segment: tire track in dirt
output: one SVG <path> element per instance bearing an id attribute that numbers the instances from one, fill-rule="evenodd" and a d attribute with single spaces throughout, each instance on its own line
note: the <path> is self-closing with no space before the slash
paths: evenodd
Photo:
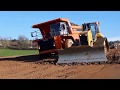
<path id="1" fill-rule="evenodd" d="M 89 74 L 89 75 L 95 72 L 100 68 L 101 68 L 101 66 L 97 67 L 94 65 L 90 65 L 92 66 L 77 66 L 76 69 L 70 71 L 63 74 L 62 76 L 68 76 L 65 78 L 70 79 L 75 79 L 77 77 L 78 78 L 82 78 L 86 75 Z M 86 78 L 87 78 L 87 77 L 86 76 Z"/>
<path id="2" fill-rule="evenodd" d="M 104 65 L 101 69 L 91 75 L 89 79 L 93 78 L 94 76 L 103 70 L 112 66 L 114 64 L 111 65 L 107 66 L 109 65 Z"/>
<path id="3" fill-rule="evenodd" d="M 101 70 L 93 75 L 91 78 L 92 79 L 120 79 L 120 71 L 119 67 L 120 69 L 120 64 L 110 64 L 112 65 L 108 64 L 106 65 L 105 66 L 102 70 Z"/>

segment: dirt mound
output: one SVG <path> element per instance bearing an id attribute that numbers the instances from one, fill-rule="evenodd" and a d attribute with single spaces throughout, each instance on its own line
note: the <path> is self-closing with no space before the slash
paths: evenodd
<path id="1" fill-rule="evenodd" d="M 108 60 L 113 62 L 117 62 L 120 63 L 120 49 L 110 49 L 110 51 L 108 55 L 107 56 Z"/>

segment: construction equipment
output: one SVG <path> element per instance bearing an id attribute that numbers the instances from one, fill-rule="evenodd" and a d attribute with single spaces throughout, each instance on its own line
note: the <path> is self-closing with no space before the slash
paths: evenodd
<path id="1" fill-rule="evenodd" d="M 54 63 L 62 63 L 85 62 L 96 62 L 107 61 L 106 54 L 108 53 L 109 49 L 107 38 L 103 36 L 100 32 L 100 24 L 99 22 L 85 23 L 81 25 L 82 26 L 70 22 L 67 18 L 59 18 L 52 20 L 38 24 L 32 26 L 32 28 L 38 28 L 40 31 L 42 35 L 42 39 L 38 39 L 34 40 L 38 43 L 39 50 L 39 54 L 42 58 L 49 60 L 53 60 Z M 33 33 L 30 34 L 33 36 Z"/>

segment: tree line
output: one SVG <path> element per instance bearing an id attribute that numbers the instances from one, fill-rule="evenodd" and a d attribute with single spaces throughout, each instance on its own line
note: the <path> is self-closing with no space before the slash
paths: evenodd
<path id="1" fill-rule="evenodd" d="M 18 39 L 4 38 L 0 37 L 0 47 L 10 48 L 11 49 L 37 49 L 37 45 L 33 45 L 32 40 L 30 40 L 24 35 L 20 35 L 19 34 Z"/>
<path id="2" fill-rule="evenodd" d="M 34 44 L 33 46 L 32 40 L 30 40 L 24 35 L 20 35 L 19 34 L 18 39 L 4 38 L 0 37 L 0 47 L 6 47 L 4 48 L 8 47 L 6 48 L 17 49 L 37 49 L 37 44 Z M 116 44 L 118 46 L 120 47 L 120 41 L 118 40 L 116 41 L 110 41 L 108 42 L 110 47 L 110 49 L 114 49 Z"/>

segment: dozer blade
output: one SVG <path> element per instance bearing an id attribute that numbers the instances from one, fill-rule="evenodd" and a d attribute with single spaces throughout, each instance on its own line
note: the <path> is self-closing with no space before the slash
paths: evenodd
<path id="1" fill-rule="evenodd" d="M 71 47 L 63 50 L 59 50 L 58 52 L 59 56 L 58 63 L 57 61 L 58 65 L 60 63 L 68 63 L 79 62 L 77 63 L 82 62 L 96 62 L 103 61 L 107 61 L 107 59 L 104 51 L 104 47 L 96 47 L 82 46 L 74 46 L 76 47 Z"/>

